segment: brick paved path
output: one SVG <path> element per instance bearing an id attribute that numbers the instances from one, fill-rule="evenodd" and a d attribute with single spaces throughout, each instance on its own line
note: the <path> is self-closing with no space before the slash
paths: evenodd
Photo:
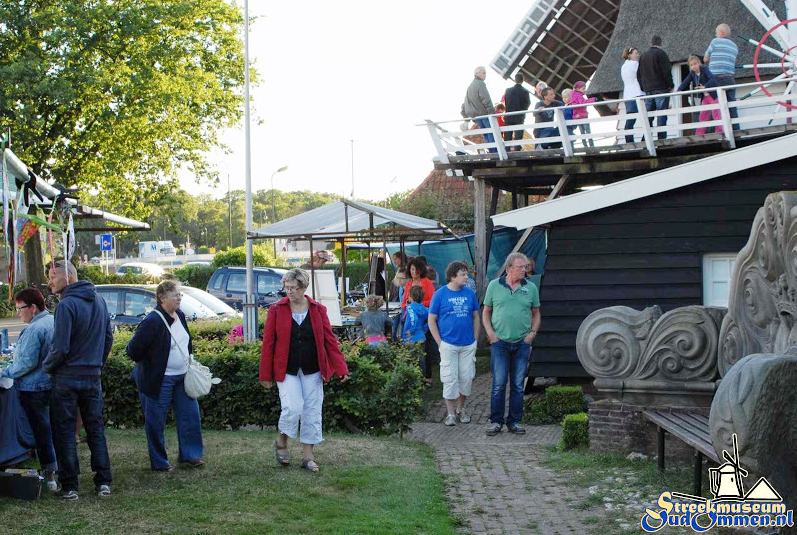
<path id="1" fill-rule="evenodd" d="M 565 479 L 553 470 L 540 466 L 546 455 L 541 446 L 558 443 L 561 431 L 558 425 L 527 426 L 527 434 L 523 436 L 514 435 L 503 429 L 501 434 L 491 437 L 485 435 L 489 414 L 490 375 L 486 374 L 475 378 L 472 395 L 466 407 L 472 418 L 472 423 L 447 427 L 441 423 L 446 414 L 445 405 L 442 400 L 431 407 L 424 422 L 414 424 L 410 438 L 426 442 L 435 448 L 438 467 L 446 479 L 446 492 L 455 516 L 463 520 L 462 533 L 517 534 L 589 534 L 589 524 L 595 521 L 595 512 L 579 510 L 576 506 L 589 498 L 589 490 L 567 486 Z"/>

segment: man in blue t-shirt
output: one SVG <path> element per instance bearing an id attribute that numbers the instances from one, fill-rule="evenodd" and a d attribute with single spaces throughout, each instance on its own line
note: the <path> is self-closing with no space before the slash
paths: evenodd
<path id="1" fill-rule="evenodd" d="M 476 341 L 480 327 L 478 300 L 475 293 L 467 287 L 468 269 L 466 263 L 455 261 L 448 265 L 445 273 L 448 284 L 435 291 L 430 304 L 428 322 L 430 332 L 439 346 L 440 358 L 440 378 L 443 385 L 443 395 L 447 408 L 447 415 L 444 422 L 447 426 L 456 425 L 457 416 L 461 423 L 470 423 L 470 418 L 464 410 L 464 404 L 471 391 L 472 382 L 475 375 L 475 365 Z"/>

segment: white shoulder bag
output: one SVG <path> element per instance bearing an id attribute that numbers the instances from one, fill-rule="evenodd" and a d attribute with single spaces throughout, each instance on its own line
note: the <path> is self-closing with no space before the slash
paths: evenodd
<path id="1" fill-rule="evenodd" d="M 194 359 L 193 355 L 186 356 L 179 344 L 175 343 L 186 363 L 187 369 L 184 380 L 184 387 L 187 395 L 194 399 L 198 399 L 208 394 L 213 384 L 217 384 L 221 382 L 221 378 L 214 378 L 209 368 L 200 364 Z M 159 310 L 154 310 L 161 318 L 172 336 L 174 338 L 171 328 L 163 314 Z"/>

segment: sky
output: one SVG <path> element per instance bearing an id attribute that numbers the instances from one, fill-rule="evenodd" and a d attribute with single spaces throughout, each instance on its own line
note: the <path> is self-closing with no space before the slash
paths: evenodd
<path id="1" fill-rule="evenodd" d="M 530 7 L 532 1 L 412 0 L 396 3 L 354 0 L 287 2 L 249 0 L 249 12 L 258 19 L 250 26 L 250 60 L 261 76 L 259 86 L 252 87 L 251 156 L 252 190 L 269 189 L 272 173 L 285 165 L 289 170 L 274 175 L 274 189 L 289 191 L 304 189 L 350 196 L 352 189 L 352 141 L 354 156 L 354 197 L 379 201 L 392 193 L 417 187 L 432 169 L 435 150 L 426 127 L 416 125 L 427 119 L 436 121 L 460 118 L 460 107 L 476 66 L 484 65 L 488 71 L 486 83 L 495 103 L 513 82 L 502 79 L 488 64 Z M 180 174 L 181 187 L 193 193 L 209 193 L 219 198 L 226 193 L 226 176 L 229 172 L 231 189 L 245 188 L 244 126 L 223 132 L 222 140 L 233 149 L 229 155 L 216 150 L 210 155 L 221 175 L 222 189 L 199 186 L 188 172 Z"/>

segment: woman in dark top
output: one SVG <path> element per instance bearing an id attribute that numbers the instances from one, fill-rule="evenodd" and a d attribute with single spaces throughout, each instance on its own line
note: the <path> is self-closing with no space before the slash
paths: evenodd
<path id="1" fill-rule="evenodd" d="M 178 433 L 179 461 L 193 467 L 204 465 L 200 414 L 197 400 L 189 397 L 185 392 L 184 380 L 187 369 L 186 359 L 192 352 L 192 344 L 185 316 L 179 308 L 182 296 L 179 282 L 172 280 L 163 280 L 156 289 L 157 305 L 138 326 L 136 332 L 127 347 L 127 355 L 137 363 L 131 374 L 138 388 L 145 417 L 145 427 L 151 466 L 154 471 L 170 471 L 174 468 L 168 461 L 164 438 L 165 419 L 171 405 Z"/>
<path id="2" fill-rule="evenodd" d="M 309 275 L 303 269 L 291 269 L 283 276 L 282 280 L 287 297 L 270 306 L 265 325 L 260 364 L 260 383 L 269 390 L 276 380 L 279 391 L 281 412 L 278 424 L 279 435 L 274 445 L 277 462 L 282 465 L 289 465 L 288 438 L 297 438 L 301 421 L 301 440 L 303 451 L 302 469 L 318 473 L 319 467 L 314 458 L 314 445 L 322 442 L 322 418 L 323 382 L 330 380 L 333 374 L 340 375 L 342 382 L 348 381 L 348 369 L 333 332 L 324 306 L 304 294 L 309 284 Z"/>

